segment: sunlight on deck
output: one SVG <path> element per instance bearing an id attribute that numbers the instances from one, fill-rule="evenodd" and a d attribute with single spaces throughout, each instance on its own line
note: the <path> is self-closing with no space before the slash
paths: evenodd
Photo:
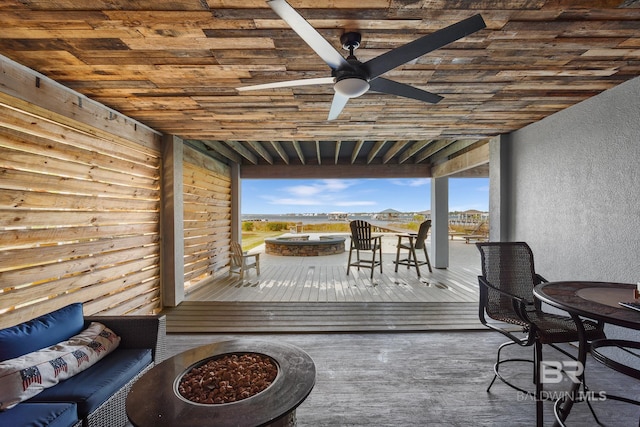
<path id="1" fill-rule="evenodd" d="M 305 257 L 266 255 L 263 244 L 249 252 L 260 252 L 261 273 L 258 277 L 253 269 L 241 280 L 235 275 L 214 281 L 188 295 L 187 301 L 337 302 L 476 302 L 478 292 L 477 277 L 480 273 L 480 257 L 475 245 L 459 240 L 450 241 L 450 263 L 448 269 L 434 269 L 431 274 L 425 265 L 421 267 L 421 277 L 417 276 L 415 269 L 400 265 L 396 274 L 394 265 L 397 237 L 392 233 L 384 233 L 383 238 L 383 274 L 377 268 L 371 280 L 369 270 L 358 270 L 352 267 L 349 275 L 345 274 L 350 242 L 347 234 L 344 254 Z"/>

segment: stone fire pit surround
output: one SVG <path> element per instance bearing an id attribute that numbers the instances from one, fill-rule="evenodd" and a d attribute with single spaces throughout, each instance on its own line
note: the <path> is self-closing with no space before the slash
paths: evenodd
<path id="1" fill-rule="evenodd" d="M 345 242 L 346 238 L 341 236 L 320 236 L 317 238 L 312 238 L 308 235 L 292 235 L 265 239 L 265 253 L 278 256 L 321 256 L 345 253 Z"/>

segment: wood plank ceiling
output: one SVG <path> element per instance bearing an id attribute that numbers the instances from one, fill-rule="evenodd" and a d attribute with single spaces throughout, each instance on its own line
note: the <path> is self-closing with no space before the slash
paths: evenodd
<path id="1" fill-rule="evenodd" d="M 385 74 L 385 77 L 442 95 L 444 99 L 438 105 L 372 92 L 351 100 L 336 121 L 326 121 L 333 93 L 331 85 L 265 90 L 239 93 L 235 87 L 288 80 L 331 76 L 329 67 L 261 0 L 235 1 L 229 0 L 0 0 L 0 53 L 164 133 L 176 135 L 211 152 L 216 157 L 241 163 L 245 171 L 258 166 L 261 174 L 285 173 L 285 165 L 354 167 L 362 177 L 365 166 L 406 166 L 408 171 L 427 170 L 482 145 L 496 135 L 511 132 L 640 75 L 640 0 L 288 0 L 339 51 L 342 32 L 360 30 L 363 40 L 355 55 L 363 62 L 410 41 L 480 12 L 488 27 Z M 465 174 L 486 175 L 486 166 Z"/>

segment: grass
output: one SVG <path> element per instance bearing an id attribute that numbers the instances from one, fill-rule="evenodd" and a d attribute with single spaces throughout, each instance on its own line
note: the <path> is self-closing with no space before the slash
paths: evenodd
<path id="1" fill-rule="evenodd" d="M 264 239 L 278 236 L 283 234 L 289 232 L 291 228 L 295 228 L 296 223 L 262 222 L 243 222 L 242 241 L 242 249 L 245 251 L 252 249 L 264 243 Z M 304 232 L 316 233 L 337 232 L 349 233 L 349 223 L 330 223 L 304 224 Z"/>
<path id="2" fill-rule="evenodd" d="M 242 244 L 243 252 L 252 249 L 264 243 L 264 239 L 278 236 L 288 232 L 297 225 L 295 222 L 261 222 L 245 221 L 242 225 Z M 303 232 L 316 233 L 350 233 L 349 222 L 330 222 L 328 223 L 312 223 L 303 225 Z M 420 223 L 412 221 L 407 223 L 392 223 L 396 227 L 400 227 L 409 230 L 417 231 Z M 450 226 L 453 231 L 469 233 L 476 227 L 454 225 Z M 475 230 L 476 233 L 488 232 L 488 223 L 484 222 L 479 230 Z"/>
<path id="3" fill-rule="evenodd" d="M 280 231 L 265 231 L 261 232 L 242 232 L 242 246 L 243 252 L 254 248 L 264 243 L 264 239 L 281 235 L 284 232 Z"/>
<path id="4" fill-rule="evenodd" d="M 252 249 L 264 243 L 264 239 L 274 237 L 289 232 L 290 228 L 295 228 L 296 223 L 276 222 L 261 222 L 245 221 L 242 226 L 242 249 L 245 251 Z M 303 228 L 303 232 L 316 233 L 350 233 L 349 222 L 331 222 L 329 223 L 318 223 L 304 224 Z M 413 222 L 402 224 L 403 228 L 414 230 L 418 229 L 420 223 Z"/>

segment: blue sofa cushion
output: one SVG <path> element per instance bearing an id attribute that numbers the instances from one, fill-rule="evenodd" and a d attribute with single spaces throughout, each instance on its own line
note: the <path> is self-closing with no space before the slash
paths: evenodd
<path id="1" fill-rule="evenodd" d="M 16 358 L 0 362 L 0 410 L 5 410 L 40 393 L 46 388 L 53 387 L 60 382 L 81 372 L 97 363 L 119 346 L 120 338 L 102 323 L 92 322 L 88 328 L 67 340 L 46 348 L 20 356 Z"/>
<path id="2" fill-rule="evenodd" d="M 75 403 L 66 403 L 23 403 L 9 410 L 0 413 L 0 426 L 13 427 L 70 427 L 76 424 L 79 420 L 77 416 L 77 408 Z"/>
<path id="3" fill-rule="evenodd" d="M 84 328 L 83 308 L 81 303 L 75 303 L 17 325 L 0 330 L 0 361 L 11 359 L 51 346 L 81 332 Z"/>
<path id="4" fill-rule="evenodd" d="M 75 402 L 78 406 L 78 416 L 82 419 L 91 413 L 147 366 L 152 363 L 152 354 L 151 349 L 117 349 L 102 360 L 84 371 L 52 387 L 45 390 L 32 398 L 27 402 Z"/>

